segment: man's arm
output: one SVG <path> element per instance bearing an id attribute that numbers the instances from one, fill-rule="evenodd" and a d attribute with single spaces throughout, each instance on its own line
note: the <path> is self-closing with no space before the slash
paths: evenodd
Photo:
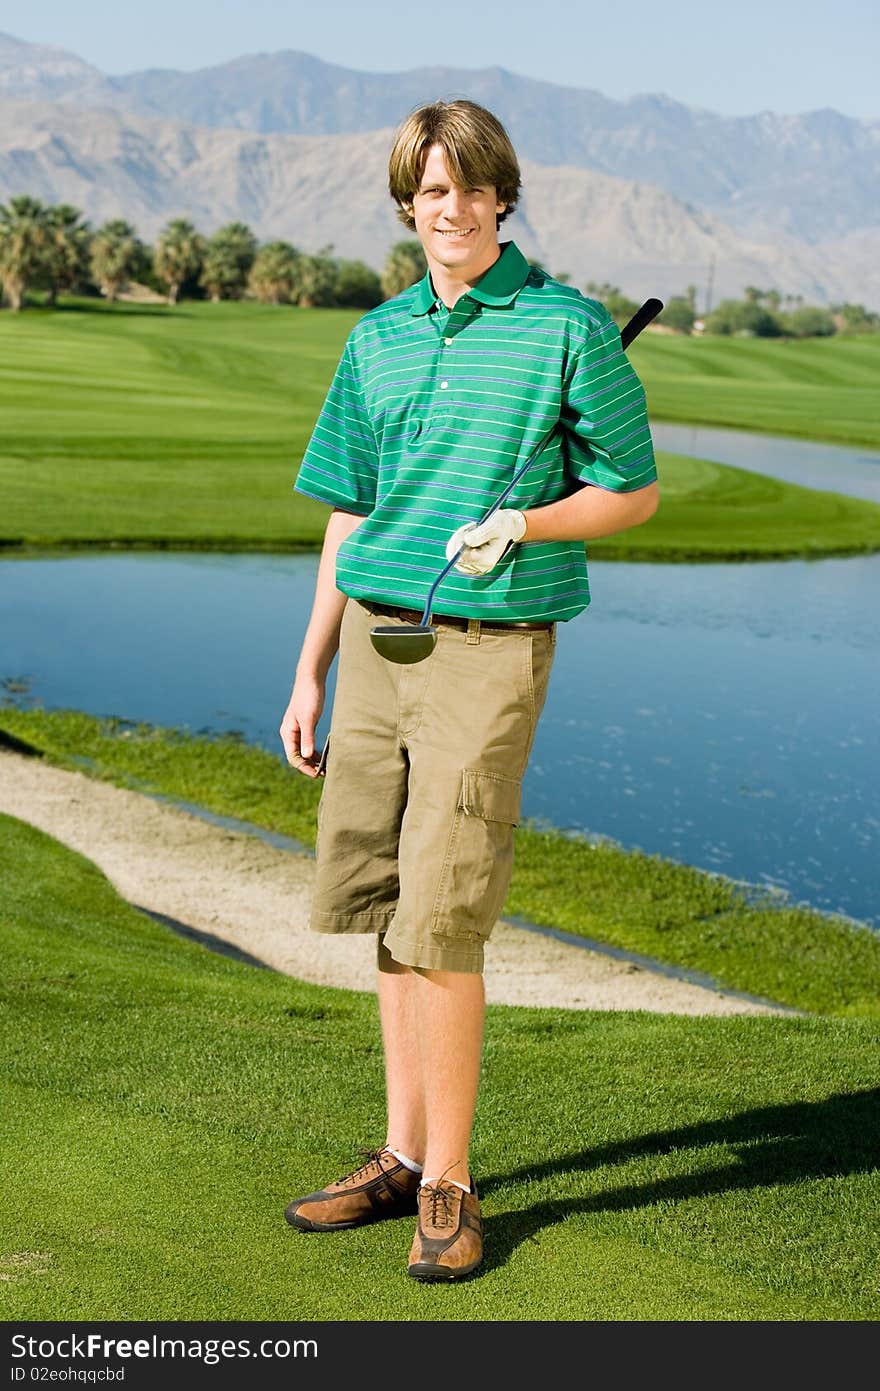
<path id="1" fill-rule="evenodd" d="M 605 309 L 603 321 L 576 352 L 563 385 L 560 419 L 566 436 L 567 467 L 574 481 L 584 485 L 555 503 L 526 511 L 526 541 L 587 541 L 619 532 L 646 522 L 658 510 L 659 494 L 644 388 L 622 347 L 619 330 Z"/>
<path id="2" fill-rule="evenodd" d="M 620 332 L 606 310 L 595 309 L 604 318 L 575 353 L 562 383 L 560 423 L 566 438 L 566 467 L 576 491 L 548 505 L 520 511 L 515 508 L 498 510 L 487 522 L 460 528 L 448 540 L 446 555 L 451 560 L 460 547 L 464 547 L 456 566 L 463 574 L 486 575 L 509 550 L 512 543 L 586 541 L 617 533 L 645 522 L 656 512 L 660 499 L 644 389 L 622 347 Z"/>
<path id="3" fill-rule="evenodd" d="M 460 548 L 464 548 L 456 566 L 462 573 L 476 575 L 487 574 L 508 551 L 512 543 L 527 541 L 586 541 L 616 533 L 643 523 L 657 510 L 659 499 L 658 484 L 655 480 L 641 488 L 623 492 L 585 484 L 572 495 L 543 507 L 523 511 L 501 509 L 487 521 L 476 526 L 466 525 L 453 533 L 446 545 L 446 557 L 451 560 Z"/>
<path id="4" fill-rule="evenodd" d="M 523 511 L 527 527 L 522 541 L 587 541 L 619 532 L 644 523 L 655 513 L 659 504 L 659 487 L 656 480 L 639 489 L 628 492 L 617 492 L 593 485 L 586 484 L 570 496 L 545 506 Z"/>
<path id="5" fill-rule="evenodd" d="M 335 587 L 336 558 L 339 545 L 365 520 L 362 516 L 334 509 L 326 526 L 311 615 L 299 656 L 292 693 L 279 730 L 287 761 L 299 771 L 310 777 L 318 776 L 314 742 L 315 730 L 323 709 L 327 674 L 338 649 L 340 629 L 347 597 Z"/>

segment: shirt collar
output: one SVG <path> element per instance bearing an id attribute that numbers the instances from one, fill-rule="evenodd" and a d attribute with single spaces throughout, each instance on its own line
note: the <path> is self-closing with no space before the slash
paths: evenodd
<path id="1" fill-rule="evenodd" d="M 496 307 L 511 305 L 528 278 L 531 268 L 513 241 L 502 244 L 499 257 L 474 287 L 467 291 L 467 297 L 489 306 Z M 411 309 L 412 316 L 422 315 L 430 311 L 437 300 L 429 270 L 417 284 L 416 292 Z"/>

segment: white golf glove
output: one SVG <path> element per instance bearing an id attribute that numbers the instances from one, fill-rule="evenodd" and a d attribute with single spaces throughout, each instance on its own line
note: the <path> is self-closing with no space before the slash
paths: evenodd
<path id="1" fill-rule="evenodd" d="M 501 509 L 482 524 L 467 524 L 453 533 L 446 545 L 446 556 L 449 561 L 464 544 L 464 549 L 454 568 L 467 575 L 478 576 L 487 574 L 526 533 L 526 521 L 522 512 L 514 509 Z"/>

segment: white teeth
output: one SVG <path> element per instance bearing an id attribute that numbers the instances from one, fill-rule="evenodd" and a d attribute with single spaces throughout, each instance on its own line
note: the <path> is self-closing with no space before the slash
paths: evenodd
<path id="1" fill-rule="evenodd" d="M 469 229 L 462 231 L 455 231 L 439 229 L 435 229 L 442 235 L 446 237 L 462 237 L 470 234 L 473 229 Z"/>

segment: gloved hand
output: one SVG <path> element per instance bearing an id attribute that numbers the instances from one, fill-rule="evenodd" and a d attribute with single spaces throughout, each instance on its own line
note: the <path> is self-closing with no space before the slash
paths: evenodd
<path id="1" fill-rule="evenodd" d="M 449 561 L 464 544 L 464 549 L 454 568 L 467 575 L 478 576 L 489 572 L 526 533 L 526 521 L 522 512 L 514 509 L 501 509 L 482 524 L 469 523 L 457 530 L 449 539 L 446 546 L 446 556 Z"/>

